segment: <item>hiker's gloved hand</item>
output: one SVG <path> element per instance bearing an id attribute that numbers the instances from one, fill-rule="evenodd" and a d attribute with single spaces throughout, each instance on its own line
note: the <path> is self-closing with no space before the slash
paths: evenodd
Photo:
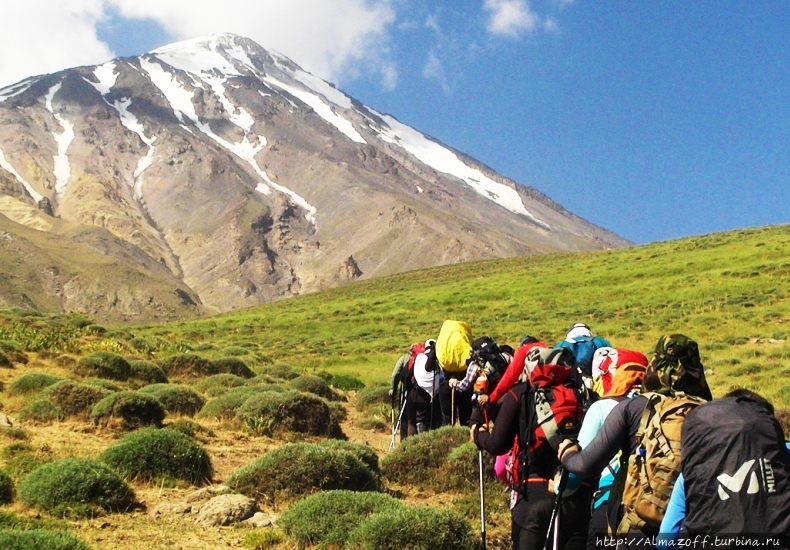
<path id="1" fill-rule="evenodd" d="M 477 396 L 477 400 L 479 405 L 484 406 L 488 403 L 489 399 L 489 395 L 482 393 Z"/>
<path id="2" fill-rule="evenodd" d="M 564 455 L 568 452 L 579 452 L 580 448 L 575 442 L 569 439 L 565 439 L 558 447 L 558 458 L 561 462 Z"/>
<path id="3" fill-rule="evenodd" d="M 576 491 L 581 485 L 581 479 L 577 477 L 573 474 L 569 474 L 569 478 L 566 484 L 565 490 L 563 492 L 563 498 L 569 497 L 576 492 Z M 554 495 L 558 494 L 561 475 L 562 475 L 562 471 L 558 469 L 553 478 L 548 481 L 548 491 Z"/>
<path id="4" fill-rule="evenodd" d="M 394 392 L 393 393 L 393 389 L 390 388 L 388 391 L 388 396 L 391 397 L 392 397 Z"/>
<path id="5" fill-rule="evenodd" d="M 476 435 L 478 431 L 487 431 L 488 429 L 486 424 L 472 424 L 470 428 L 470 440 L 476 444 Z"/>

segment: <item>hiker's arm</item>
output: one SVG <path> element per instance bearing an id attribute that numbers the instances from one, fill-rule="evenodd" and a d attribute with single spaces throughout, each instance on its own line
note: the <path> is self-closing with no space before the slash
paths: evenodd
<path id="1" fill-rule="evenodd" d="M 479 448 L 487 451 L 494 456 L 496 456 L 507 453 L 513 446 L 514 438 L 518 430 L 518 420 L 519 406 L 518 401 L 509 394 L 502 405 L 491 433 L 490 434 L 486 428 L 473 426 L 472 431 L 472 439 Z"/>
<path id="2" fill-rule="evenodd" d="M 583 478 L 598 476 L 620 449 L 628 449 L 628 441 L 629 425 L 625 407 L 626 401 L 617 405 L 607 417 L 602 427 L 591 443 L 583 449 L 579 450 L 578 446 L 573 447 L 561 454 L 562 465 L 570 471 L 579 475 Z"/>
<path id="3" fill-rule="evenodd" d="M 684 480 L 682 472 L 675 482 L 659 531 L 659 535 L 656 542 L 656 548 L 668 548 L 674 546 L 673 544 L 679 537 L 681 527 L 686 515 L 685 496 Z"/>
<path id="4" fill-rule="evenodd" d="M 467 390 L 471 384 L 475 381 L 478 375 L 479 367 L 472 361 L 467 368 L 467 371 L 464 379 L 460 381 L 454 382 L 455 379 L 451 379 L 448 383 L 452 389 L 454 389 L 459 392 L 463 392 Z"/>
<path id="5" fill-rule="evenodd" d="M 408 355 L 402 355 L 396 363 L 391 376 L 390 387 L 390 396 L 394 395 L 397 390 L 403 368 L 404 368 L 408 361 Z"/>

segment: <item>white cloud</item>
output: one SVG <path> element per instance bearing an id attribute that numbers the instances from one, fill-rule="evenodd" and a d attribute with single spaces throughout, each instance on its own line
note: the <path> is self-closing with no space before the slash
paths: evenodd
<path id="1" fill-rule="evenodd" d="M 387 55 L 387 47 L 395 20 L 394 0 L 227 0 L 220 2 L 197 0 L 27 0 L 4 2 L 0 24 L 0 87 L 28 77 L 81 65 L 100 64 L 114 57 L 111 47 L 97 39 L 96 26 L 113 7 L 125 18 L 149 19 L 159 24 L 176 40 L 229 32 L 248 37 L 265 47 L 277 50 L 318 76 L 338 82 L 353 64 L 361 63 L 368 73 L 372 69 L 381 75 L 383 86 L 393 86 L 397 79 L 397 69 Z"/>
<path id="2" fill-rule="evenodd" d="M 451 91 L 448 83 L 446 74 L 442 62 L 433 50 L 428 54 L 428 58 L 423 68 L 422 74 L 424 78 L 438 81 L 440 83 L 445 94 L 449 94 Z"/>
<path id="3" fill-rule="evenodd" d="M 0 24 L 0 87 L 11 84 L 30 76 L 54 72 L 76 66 L 102 63 L 112 58 L 113 54 L 108 46 L 99 40 L 96 33 L 96 25 L 104 15 L 102 0 L 26 0 L 4 2 Z"/>
<path id="4" fill-rule="evenodd" d="M 525 33 L 531 33 L 537 28 L 540 18 L 532 12 L 526 0 L 484 0 L 484 8 L 489 14 L 487 29 L 491 34 L 513 37 L 518 37 Z"/>

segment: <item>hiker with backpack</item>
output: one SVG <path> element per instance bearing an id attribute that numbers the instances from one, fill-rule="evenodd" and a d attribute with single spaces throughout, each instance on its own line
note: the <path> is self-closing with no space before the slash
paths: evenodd
<path id="1" fill-rule="evenodd" d="M 430 339 L 425 342 L 425 349 L 415 357 L 413 369 L 413 387 L 410 393 L 410 397 L 414 412 L 414 421 L 417 433 L 421 433 L 442 426 L 441 413 L 438 396 L 443 376 L 436 357 L 436 340 Z"/>
<path id="2" fill-rule="evenodd" d="M 611 347 L 610 343 L 605 339 L 601 337 L 593 335 L 589 326 L 583 323 L 576 323 L 568 329 L 565 339 L 555 345 L 555 348 L 564 347 L 570 349 L 573 353 L 576 360 L 576 365 L 579 370 L 588 389 L 592 389 L 592 363 L 595 351 L 600 348 L 607 347 Z"/>
<path id="3" fill-rule="evenodd" d="M 522 338 L 509 363 L 499 380 L 496 384 L 489 384 L 490 390 L 488 394 L 479 396 L 478 402 L 481 406 L 485 406 L 489 403 L 496 404 L 504 395 L 504 394 L 516 384 L 523 373 L 525 359 L 529 351 L 535 347 L 547 347 L 545 343 L 534 337 L 527 335 Z"/>
<path id="4" fill-rule="evenodd" d="M 599 475 L 616 455 L 621 452 L 620 466 L 610 493 L 607 510 L 610 531 L 619 535 L 627 533 L 651 537 L 657 534 L 680 466 L 680 428 L 688 412 L 711 398 L 696 342 L 680 333 L 660 337 L 657 343 L 643 381 L 641 393 L 618 403 L 609 413 L 593 440 L 583 448 L 568 438 L 559 446 L 558 457 L 565 468 L 583 477 Z M 634 547 L 645 548 L 648 538 L 637 541 L 632 540 Z M 654 476 L 656 466 L 665 473 Z"/>
<path id="5" fill-rule="evenodd" d="M 501 399 L 498 415 L 490 432 L 487 424 L 474 424 L 471 429 L 471 438 L 479 448 L 496 456 L 510 453 L 511 461 L 508 476 L 513 490 L 511 494 L 511 528 L 512 548 L 516 550 L 542 550 L 547 539 L 555 497 L 549 490 L 549 482 L 559 465 L 555 449 L 565 436 L 574 434 L 580 424 L 583 405 L 577 402 L 575 371 L 572 355 L 569 351 L 535 347 L 530 351 L 525 362 L 524 373 L 526 380 L 510 388 Z M 587 483 L 569 497 L 561 499 L 560 516 L 563 526 L 559 533 L 558 547 L 564 550 L 585 548 L 589 515 L 590 487 Z"/>
<path id="6" fill-rule="evenodd" d="M 681 440 L 682 452 L 681 473 L 676 482 L 660 530 L 659 547 L 668 547 L 679 538 L 681 524 L 687 540 L 712 534 L 782 536 L 781 544 L 787 545 L 790 534 L 790 442 L 786 441 L 772 404 L 759 395 L 746 389 L 736 389 L 723 397 L 702 405 L 689 413 L 682 427 Z"/>
<path id="7" fill-rule="evenodd" d="M 593 362 L 593 386 L 598 388 L 602 398 L 592 403 L 584 418 L 576 441 L 581 448 L 587 447 L 601 428 L 606 417 L 619 402 L 632 397 L 639 392 L 648 364 L 648 358 L 640 352 L 621 348 L 604 347 L 596 350 Z M 607 518 L 606 513 L 610 490 L 619 467 L 619 457 L 615 456 L 606 466 L 600 474 L 597 490 L 593 493 L 592 510 L 588 533 L 587 549 L 592 550 L 596 549 L 596 536 L 607 535 Z"/>
<path id="8" fill-rule="evenodd" d="M 463 380 L 469 371 L 472 352 L 472 331 L 470 326 L 464 322 L 452 320 L 445 320 L 440 329 L 436 345 L 436 357 L 442 374 L 438 394 L 441 413 L 441 425 L 451 425 L 456 418 L 461 425 L 467 425 L 471 416 L 473 408 L 472 398 L 474 394 L 470 384 L 464 391 L 458 391 L 452 387 L 457 384 L 451 380 Z"/>

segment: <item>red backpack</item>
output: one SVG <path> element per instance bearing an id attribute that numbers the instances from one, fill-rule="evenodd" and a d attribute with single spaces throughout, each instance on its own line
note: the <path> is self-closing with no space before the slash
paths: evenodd
<path id="1" fill-rule="evenodd" d="M 417 356 L 421 353 L 425 352 L 426 347 L 424 342 L 413 343 L 410 349 L 410 356 L 405 369 L 401 373 L 401 380 L 403 385 L 406 389 L 406 391 L 410 391 L 415 386 L 414 373 L 414 366 Z"/>
<path id="2" fill-rule="evenodd" d="M 514 443 L 511 463 L 509 467 L 513 487 L 526 495 L 526 483 L 531 471 L 545 479 L 550 478 L 559 462 L 556 457 L 558 445 L 566 438 L 574 439 L 578 434 L 585 408 L 586 395 L 576 369 L 573 353 L 566 348 L 536 348 L 531 349 L 525 361 L 524 375 L 528 384 L 520 402 L 519 431 Z"/>

